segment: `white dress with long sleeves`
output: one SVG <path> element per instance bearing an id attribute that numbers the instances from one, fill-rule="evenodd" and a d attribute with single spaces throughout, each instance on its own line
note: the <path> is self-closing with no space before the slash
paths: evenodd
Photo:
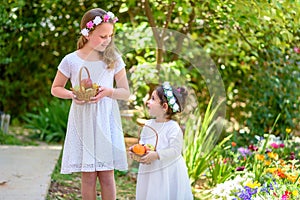
<path id="1" fill-rule="evenodd" d="M 140 164 L 137 178 L 136 199 L 139 200 L 189 200 L 193 199 L 191 188 L 186 165 L 181 153 L 183 145 L 183 133 L 178 123 L 172 120 L 160 124 L 153 119 L 146 122 L 146 125 L 148 125 L 155 129 L 158 133 L 158 140 L 157 149 L 160 159 L 152 162 L 150 165 L 144 164 Z M 156 140 L 154 132 L 149 128 L 145 126 L 141 133 L 140 143 L 149 144 L 154 145 Z"/>
<path id="2" fill-rule="evenodd" d="M 64 145 L 61 170 L 61 174 L 68 174 L 74 172 L 91 172 L 117 169 L 120 170 L 127 170 L 128 166 L 127 162 L 125 145 L 122 128 L 118 104 L 116 100 L 108 97 L 105 97 L 96 103 L 86 103 L 82 105 L 79 105 L 74 102 L 72 102 L 70 109 L 67 127 L 67 131 Z M 125 64 L 120 55 L 114 69 L 110 70 L 104 62 L 100 61 L 86 61 L 80 58 L 75 51 L 65 56 L 62 60 L 58 67 L 58 70 L 71 80 L 72 88 L 79 84 L 79 72 L 81 67 L 84 66 L 88 68 L 92 82 L 109 88 L 113 88 L 114 80 L 114 75 L 124 68 Z M 82 72 L 82 79 L 88 77 L 84 69 Z"/>

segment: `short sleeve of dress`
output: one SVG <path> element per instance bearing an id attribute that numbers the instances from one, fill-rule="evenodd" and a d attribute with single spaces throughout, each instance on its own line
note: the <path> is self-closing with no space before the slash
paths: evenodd
<path id="1" fill-rule="evenodd" d="M 117 58 L 116 62 L 115 63 L 115 69 L 114 74 L 116 74 L 122 69 L 126 66 L 126 65 L 121 56 L 122 55 L 118 55 Z"/>
<path id="2" fill-rule="evenodd" d="M 72 77 L 71 76 L 70 66 L 68 62 L 67 56 L 65 56 L 61 61 L 58 67 L 58 70 L 62 73 L 68 78 Z"/>

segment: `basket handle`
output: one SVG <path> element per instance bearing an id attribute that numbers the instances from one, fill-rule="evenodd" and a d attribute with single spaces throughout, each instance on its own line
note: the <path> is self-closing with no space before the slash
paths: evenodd
<path id="1" fill-rule="evenodd" d="M 84 68 L 87 73 L 89 79 L 90 78 L 90 74 L 88 69 L 86 69 L 88 68 L 84 66 L 82 67 L 81 68 L 79 72 L 79 83 L 81 93 L 82 91 L 82 86 L 81 82 L 82 76 L 82 71 Z"/>
<path id="2" fill-rule="evenodd" d="M 158 134 L 156 130 L 150 126 L 145 124 L 145 125 L 142 126 L 144 127 L 148 127 L 149 128 L 154 131 L 154 132 L 156 136 L 156 140 L 154 148 L 154 151 L 156 151 L 156 149 L 158 141 Z M 142 127 L 141 127 L 138 133 L 138 142 L 140 140 L 140 136 L 142 128 Z"/>

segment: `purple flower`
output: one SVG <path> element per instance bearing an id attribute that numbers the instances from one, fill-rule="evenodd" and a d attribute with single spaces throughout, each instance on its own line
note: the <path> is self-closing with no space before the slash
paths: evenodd
<path id="1" fill-rule="evenodd" d="M 240 192 L 238 195 L 238 197 L 242 199 L 243 200 L 251 200 L 252 195 L 257 193 L 257 188 L 253 189 L 247 186 L 245 186 L 245 190 Z"/>
<path id="2" fill-rule="evenodd" d="M 239 150 L 238 151 L 242 156 L 246 157 L 247 155 L 251 155 L 251 151 L 248 149 L 241 147 L 237 149 Z"/>
<path id="3" fill-rule="evenodd" d="M 236 171 L 243 171 L 245 168 L 245 166 L 240 166 L 236 168 Z"/>
<path id="4" fill-rule="evenodd" d="M 267 154 L 268 153 L 273 152 L 269 149 L 266 149 L 265 153 Z"/>
<path id="5" fill-rule="evenodd" d="M 264 192 L 270 194 L 269 189 L 268 191 L 268 187 L 262 187 L 261 190 L 261 192 Z"/>

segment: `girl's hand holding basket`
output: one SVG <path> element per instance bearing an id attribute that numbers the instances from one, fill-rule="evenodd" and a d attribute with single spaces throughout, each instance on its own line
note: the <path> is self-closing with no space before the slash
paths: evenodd
<path id="1" fill-rule="evenodd" d="M 156 148 L 158 140 L 158 135 L 155 129 L 147 125 L 144 125 L 144 127 L 148 127 L 149 128 L 155 133 L 156 139 L 155 145 L 147 144 L 136 144 L 130 147 L 129 148 L 129 154 L 131 158 L 132 159 L 138 162 L 144 163 L 145 164 L 149 164 L 153 161 L 159 159 L 159 157 L 156 151 Z M 139 131 L 138 137 L 139 137 L 138 141 L 140 141 L 140 133 Z"/>
<path id="2" fill-rule="evenodd" d="M 79 72 L 79 85 L 72 88 L 71 89 L 76 98 L 74 99 L 78 100 L 75 102 L 82 104 L 82 102 L 89 101 L 90 101 L 92 97 L 94 97 L 98 94 L 100 86 L 95 83 L 94 84 L 90 78 L 90 74 L 87 68 L 86 67 L 82 67 Z M 89 78 L 83 79 L 82 78 L 82 71 L 83 69 L 86 70 L 88 77 Z"/>

